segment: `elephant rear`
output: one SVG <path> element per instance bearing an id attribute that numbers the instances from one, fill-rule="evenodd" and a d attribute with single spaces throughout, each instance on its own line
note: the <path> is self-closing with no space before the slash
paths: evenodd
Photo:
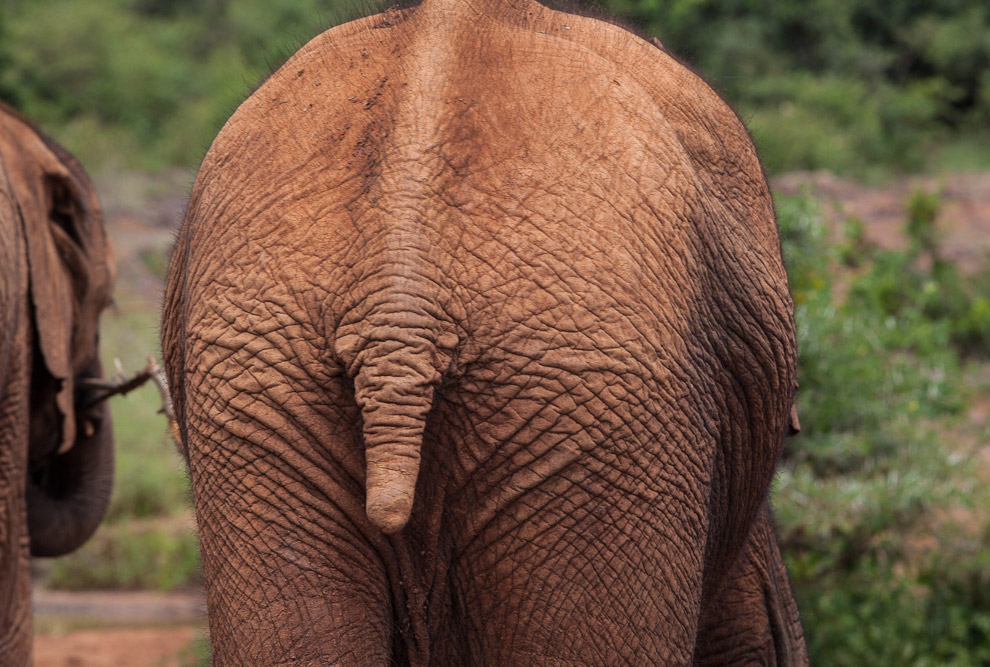
<path id="1" fill-rule="evenodd" d="M 768 189 L 746 131 L 716 94 L 662 51 L 613 25 L 550 11 L 534 3 L 430 1 L 335 28 L 309 43 L 238 109 L 205 158 L 169 273 L 162 339 L 196 496 L 215 650 L 220 661 L 457 664 L 674 664 L 743 644 L 772 657 L 774 631 L 801 646 L 791 607 L 776 615 L 767 609 L 747 637 L 709 631 L 735 621 L 715 614 L 732 595 L 788 596 L 764 529 L 769 484 L 786 426 L 796 374 L 793 321 Z M 702 647 L 697 639 L 706 633 L 723 639 Z M 772 573 L 753 579 L 749 567 Z"/>

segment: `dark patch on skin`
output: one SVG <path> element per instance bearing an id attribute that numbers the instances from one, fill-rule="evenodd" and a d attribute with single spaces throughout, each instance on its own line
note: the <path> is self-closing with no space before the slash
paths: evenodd
<path id="1" fill-rule="evenodd" d="M 398 12 L 418 6 L 423 0 L 414 0 L 395 2 L 390 4 L 385 0 L 378 2 L 371 2 L 367 0 L 360 0 L 355 15 L 339 20 L 325 20 L 322 26 L 317 27 L 307 36 L 295 36 L 291 46 L 286 45 L 287 52 L 277 58 L 272 58 L 268 63 L 268 71 L 262 75 L 260 79 L 248 92 L 245 98 L 249 97 L 255 93 L 296 54 L 301 47 L 316 36 L 341 25 L 380 14 L 383 19 L 372 28 L 381 29 L 390 28 L 399 25 L 401 16 Z"/>

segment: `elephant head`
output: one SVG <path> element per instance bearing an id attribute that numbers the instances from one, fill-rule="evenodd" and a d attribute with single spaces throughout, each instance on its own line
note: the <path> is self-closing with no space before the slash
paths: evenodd
<path id="1" fill-rule="evenodd" d="M 44 136 L 13 110 L 0 105 L 0 151 L 8 176 L 26 247 L 28 274 L 27 294 L 31 324 L 30 419 L 26 491 L 31 551 L 35 556 L 57 556 L 76 549 L 93 533 L 106 511 L 113 479 L 113 442 L 107 404 L 93 402 L 93 391 L 86 380 L 103 376 L 98 355 L 98 318 L 109 302 L 115 273 L 112 249 L 104 230 L 100 207 L 94 189 L 78 162 L 58 145 Z"/>

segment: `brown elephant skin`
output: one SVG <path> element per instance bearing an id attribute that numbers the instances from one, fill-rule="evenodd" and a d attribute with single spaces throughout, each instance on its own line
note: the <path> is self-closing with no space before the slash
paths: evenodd
<path id="1" fill-rule="evenodd" d="M 98 316 L 109 302 L 114 276 L 112 257 L 95 191 L 76 160 L 6 105 L 0 104 L 0 337 L 0 535 L 0 665 L 15 667 L 31 663 L 30 556 L 56 556 L 76 549 L 93 533 L 106 511 L 113 479 L 113 443 L 107 405 L 89 406 L 92 391 L 80 380 L 102 376 L 97 351 Z"/>
<path id="2" fill-rule="evenodd" d="M 769 190 L 750 138 L 734 114 L 708 86 L 659 47 L 607 22 L 551 10 L 530 0 L 428 0 L 336 27 L 309 42 L 242 104 L 217 137 L 203 163 L 168 271 L 162 345 L 194 492 L 216 665 L 574 665 L 803 664 L 806 660 L 800 624 L 770 526 L 767 497 L 795 392 L 796 356 L 793 317 Z"/>

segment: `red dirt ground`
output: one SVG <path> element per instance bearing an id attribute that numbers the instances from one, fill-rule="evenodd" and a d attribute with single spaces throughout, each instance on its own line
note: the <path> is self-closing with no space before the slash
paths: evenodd
<path id="1" fill-rule="evenodd" d="M 102 591 L 82 592 L 50 591 L 36 589 L 33 596 L 35 615 L 35 667 L 183 667 L 195 665 L 192 644 L 197 637 L 205 634 L 205 602 L 200 591 L 175 592 L 166 594 L 148 591 Z"/>
<path id="2" fill-rule="evenodd" d="M 190 627 L 170 628 L 140 628 L 84 630 L 58 635 L 36 636 L 34 651 L 35 667 L 184 667 L 192 664 L 191 644 L 196 635 L 197 629 Z"/>
<path id="3" fill-rule="evenodd" d="M 985 267 L 990 260 L 990 173 L 955 174 L 936 177 L 907 177 L 885 187 L 871 187 L 824 172 L 797 172 L 773 179 L 773 190 L 779 194 L 793 195 L 808 193 L 820 199 L 827 219 L 837 223 L 853 216 L 863 221 L 866 239 L 886 248 L 905 249 L 908 241 L 904 231 L 907 214 L 907 203 L 914 190 L 941 194 L 941 206 L 935 222 L 940 234 L 942 257 L 970 271 Z"/>

